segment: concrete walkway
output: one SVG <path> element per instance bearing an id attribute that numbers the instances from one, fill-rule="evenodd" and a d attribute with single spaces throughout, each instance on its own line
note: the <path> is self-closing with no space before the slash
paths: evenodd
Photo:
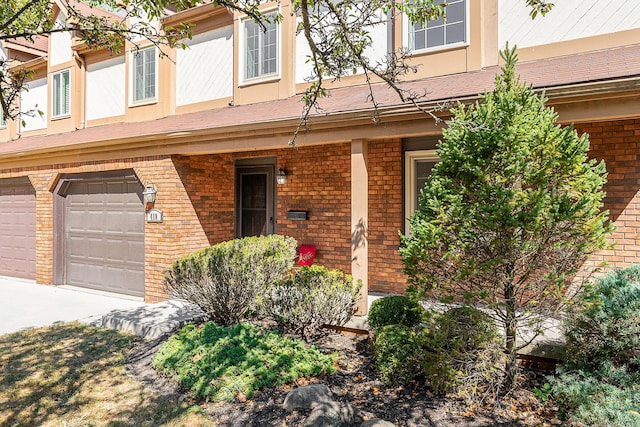
<path id="1" fill-rule="evenodd" d="M 202 313 L 194 306 L 178 301 L 169 301 L 158 304 L 145 304 L 141 299 L 71 287 L 36 285 L 33 281 L 4 277 L 0 276 L 0 335 L 31 328 L 46 326 L 73 321 L 132 332 L 142 337 L 152 339 L 172 330 L 187 321 L 202 317 Z"/>

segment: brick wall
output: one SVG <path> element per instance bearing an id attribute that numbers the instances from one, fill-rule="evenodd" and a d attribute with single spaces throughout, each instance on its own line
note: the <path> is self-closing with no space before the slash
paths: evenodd
<path id="1" fill-rule="evenodd" d="M 36 216 L 37 220 L 36 235 L 36 282 L 50 285 L 53 281 L 54 252 L 53 247 L 54 222 L 53 217 L 53 191 L 60 174 L 68 174 L 129 169 L 134 169 L 142 183 L 153 182 L 159 189 L 155 206 L 164 212 L 164 222 L 157 224 L 145 224 L 145 300 L 150 303 L 167 299 L 161 288 L 163 271 L 176 259 L 185 254 L 206 246 L 208 241 L 192 206 L 188 195 L 171 159 L 167 157 L 146 157 L 125 159 L 113 161 L 61 164 L 42 167 L 0 171 L 0 178 L 28 176 L 36 191 Z"/>
<path id="2" fill-rule="evenodd" d="M 351 192 L 350 183 L 351 147 L 349 143 L 335 145 L 291 148 L 269 153 L 278 155 L 278 167 L 285 167 L 288 175 L 286 184 L 277 186 L 277 233 L 294 237 L 299 243 L 316 245 L 318 250 L 316 262 L 330 268 L 339 268 L 346 272 L 351 271 Z M 308 221 L 287 220 L 286 215 L 289 210 L 308 210 Z"/>
<path id="3" fill-rule="evenodd" d="M 395 293 L 403 293 L 406 286 L 406 277 L 402 272 L 402 264 L 398 250 L 400 242 L 398 232 L 403 226 L 403 159 L 401 139 L 369 142 L 368 153 L 369 193 L 369 288 L 370 292 Z"/>
<path id="4" fill-rule="evenodd" d="M 608 264 L 605 270 L 615 267 L 625 267 L 640 262 L 640 196 L 638 192 L 640 188 L 640 166 L 638 162 L 640 158 L 640 119 L 605 122 L 598 122 L 575 125 L 580 134 L 585 132 L 589 134 L 591 143 L 590 156 L 598 160 L 604 160 L 608 174 L 608 181 L 604 188 L 607 194 L 604 207 L 610 211 L 610 217 L 616 228 L 609 241 L 616 242 L 615 250 L 607 250 L 593 256 L 587 263 L 584 270 L 589 270 L 605 260 Z"/>

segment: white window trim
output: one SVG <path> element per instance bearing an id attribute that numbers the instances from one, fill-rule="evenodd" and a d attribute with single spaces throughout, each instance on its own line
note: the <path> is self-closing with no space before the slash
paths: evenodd
<path id="1" fill-rule="evenodd" d="M 465 3 L 465 41 L 456 43 L 415 50 L 411 50 L 411 55 L 415 55 L 456 49 L 470 46 L 470 4 L 472 0 L 467 0 Z M 406 14 L 403 14 L 402 21 L 402 37 L 403 47 L 409 48 L 410 44 L 409 33 L 411 24 Z"/>
<path id="2" fill-rule="evenodd" d="M 158 103 L 159 81 L 159 59 L 157 49 L 155 46 L 148 46 L 137 49 L 131 49 L 129 53 L 129 76 L 129 107 L 134 107 Z M 154 74 L 155 78 L 155 93 L 154 97 L 140 100 L 134 100 L 135 88 L 135 53 L 142 52 L 153 48 L 155 60 L 155 70 Z"/>
<path id="3" fill-rule="evenodd" d="M 409 223 L 409 219 L 417 209 L 416 202 L 416 197 L 418 189 L 416 187 L 416 171 L 415 164 L 416 160 L 441 161 L 435 149 L 433 150 L 427 150 L 409 151 L 405 152 L 405 225 L 405 234 L 408 235 L 410 230 Z"/>
<path id="4" fill-rule="evenodd" d="M 277 26 L 277 71 L 278 72 L 262 76 L 251 78 L 245 78 L 246 47 L 244 23 L 247 19 L 253 19 L 247 15 L 243 15 L 238 18 L 238 86 L 240 87 L 253 85 L 253 84 L 277 81 L 281 79 L 282 61 L 282 23 L 278 23 Z M 280 7 L 266 9 L 260 12 L 266 15 L 274 13 L 280 13 Z"/>
<path id="5" fill-rule="evenodd" d="M 64 69 L 51 74 L 51 119 L 56 120 L 71 117 L 72 101 L 72 96 L 71 69 Z M 55 103 L 55 88 L 54 77 L 57 75 L 61 75 L 64 73 L 68 73 L 69 77 L 69 109 L 65 114 L 53 115 L 56 108 Z"/>

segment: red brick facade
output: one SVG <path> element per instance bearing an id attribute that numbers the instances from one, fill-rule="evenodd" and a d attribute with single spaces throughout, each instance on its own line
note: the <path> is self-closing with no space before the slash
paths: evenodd
<path id="1" fill-rule="evenodd" d="M 576 125 L 577 132 L 582 133 L 587 132 L 590 136 L 590 156 L 598 160 L 604 160 L 608 174 L 608 181 L 604 188 L 607 194 L 605 201 L 605 208 L 609 210 L 611 219 L 616 228 L 610 239 L 615 245 L 614 249 L 605 251 L 591 258 L 589 265 L 594 266 L 605 260 L 607 264 L 606 269 L 617 267 L 625 267 L 640 262 L 640 196 L 638 192 L 640 188 L 640 167 L 637 162 L 640 158 L 640 119 L 605 122 L 598 122 Z"/>
<path id="2" fill-rule="evenodd" d="M 369 175 L 369 286 L 370 292 L 393 293 L 402 293 L 406 286 L 406 279 L 402 271 L 401 259 L 398 251 L 400 240 L 398 232 L 402 230 L 404 221 L 403 210 L 403 156 L 401 139 L 369 143 L 368 169 Z"/>
<path id="3" fill-rule="evenodd" d="M 351 272 L 351 143 L 343 143 L 261 151 L 190 156 L 164 156 L 124 159 L 113 161 L 61 164 L 30 169 L 14 169 L 1 172 L 0 178 L 28 176 L 36 191 L 37 282 L 47 284 L 53 281 L 54 246 L 53 192 L 60 174 L 66 174 L 133 169 L 143 185 L 151 182 L 159 188 L 155 206 L 164 212 L 164 221 L 160 223 L 146 223 L 145 231 L 145 301 L 154 302 L 167 298 L 161 289 L 162 273 L 175 259 L 193 251 L 234 237 L 234 163 L 241 159 L 270 156 L 276 160 L 276 166 L 287 169 L 287 183 L 276 188 L 277 232 L 294 237 L 299 243 L 318 245 L 317 263 Z M 605 202 L 617 229 L 612 238 L 618 243 L 614 251 L 605 251 L 592 259 L 589 265 L 605 260 L 612 266 L 627 266 L 640 261 L 640 166 L 635 165 L 640 157 L 640 119 L 576 125 L 578 132 L 588 132 L 591 137 L 591 157 L 605 160 L 609 172 Z M 398 231 L 402 229 L 404 220 L 403 150 L 400 138 L 368 142 L 367 171 L 369 176 L 368 191 L 368 268 L 369 292 L 401 293 L 407 285 L 398 251 L 399 241 Z M 307 221 L 287 220 L 288 210 L 308 210 L 309 216 Z"/>

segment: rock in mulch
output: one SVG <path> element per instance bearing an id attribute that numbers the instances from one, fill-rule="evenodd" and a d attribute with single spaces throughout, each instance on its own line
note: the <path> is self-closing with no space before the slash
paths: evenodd
<path id="1" fill-rule="evenodd" d="M 374 418 L 366 421 L 361 424 L 361 427 L 395 427 L 395 424 L 392 423 L 378 418 Z"/>
<path id="2" fill-rule="evenodd" d="M 338 427 L 344 425 L 348 425 L 352 424 L 356 415 L 356 408 L 349 403 L 327 402 L 329 403 L 321 403 L 313 407 L 312 412 L 303 424 L 303 427 Z"/>
<path id="3" fill-rule="evenodd" d="M 325 384 L 314 384 L 295 389 L 288 393 L 284 401 L 283 406 L 289 412 L 299 409 L 309 409 L 322 403 L 328 403 L 333 402 L 333 395 L 330 389 Z"/>

